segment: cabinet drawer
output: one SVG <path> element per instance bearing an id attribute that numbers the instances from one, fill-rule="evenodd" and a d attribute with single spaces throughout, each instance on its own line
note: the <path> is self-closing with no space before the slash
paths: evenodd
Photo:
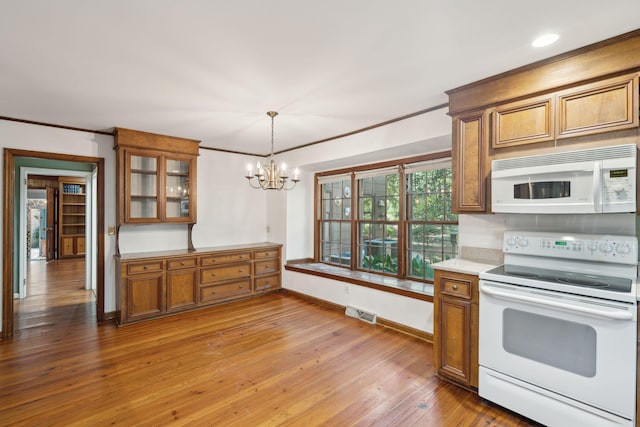
<path id="1" fill-rule="evenodd" d="M 127 263 L 127 274 L 130 275 L 146 273 L 157 272 L 161 272 L 163 269 L 163 261 L 155 260 L 156 261 L 137 262 Z"/>
<path id="2" fill-rule="evenodd" d="M 205 303 L 207 302 L 245 294 L 250 294 L 251 290 L 250 279 L 246 279 L 217 285 L 204 286 L 200 287 L 200 302 Z"/>
<path id="3" fill-rule="evenodd" d="M 200 283 L 207 283 L 238 278 L 247 277 L 251 276 L 251 263 L 237 263 L 239 264 L 227 265 L 203 269 L 201 270 Z"/>
<path id="4" fill-rule="evenodd" d="M 248 252 L 242 252 L 240 253 L 234 253 L 218 254 L 207 256 L 201 257 L 200 262 L 201 266 L 204 267 L 224 263 L 243 261 L 251 260 L 251 254 Z"/>
<path id="5" fill-rule="evenodd" d="M 255 291 L 265 291 L 270 289 L 279 288 L 281 287 L 280 275 L 271 275 L 273 276 L 261 277 L 255 279 Z"/>
<path id="6" fill-rule="evenodd" d="M 279 271 L 279 259 L 270 259 L 272 260 L 257 261 L 254 263 L 255 273 L 256 275 L 274 272 Z"/>
<path id="7" fill-rule="evenodd" d="M 441 293 L 449 295 L 463 298 L 467 299 L 471 299 L 471 282 L 463 280 L 447 277 L 442 277 L 440 284 L 440 289 Z"/>
<path id="8" fill-rule="evenodd" d="M 257 260 L 259 259 L 274 258 L 279 256 L 279 251 L 276 247 L 271 249 L 261 250 L 257 250 L 254 252 L 256 261 Z"/>
<path id="9" fill-rule="evenodd" d="M 197 258 L 193 257 L 191 258 L 172 259 L 168 261 L 167 269 L 170 270 L 185 268 L 192 268 L 197 266 Z"/>

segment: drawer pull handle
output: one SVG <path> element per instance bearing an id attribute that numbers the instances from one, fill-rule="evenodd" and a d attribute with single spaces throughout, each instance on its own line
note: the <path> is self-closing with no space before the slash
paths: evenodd
<path id="1" fill-rule="evenodd" d="M 216 276 L 216 273 L 214 272 L 210 273 L 213 275 L 211 276 Z"/>
<path id="2" fill-rule="evenodd" d="M 181 266 L 184 266 L 185 264 L 184 260 L 183 262 L 182 260 L 180 263 Z"/>
<path id="3" fill-rule="evenodd" d="M 144 268 L 142 269 L 147 270 L 148 268 L 148 266 L 146 265 L 142 267 Z"/>
<path id="4" fill-rule="evenodd" d="M 239 289 L 242 289 L 243 287 L 243 285 L 239 285 Z"/>
<path id="5" fill-rule="evenodd" d="M 212 290 L 211 292 L 212 294 L 216 294 L 215 290 Z"/>
<path id="6" fill-rule="evenodd" d="M 265 253 L 265 256 L 269 256 L 270 255 L 267 251 L 267 253 Z"/>
<path id="7" fill-rule="evenodd" d="M 452 289 L 455 290 L 453 291 L 458 290 L 458 286 L 459 285 L 455 284 L 452 286 Z"/>
<path id="8" fill-rule="evenodd" d="M 243 270 L 241 269 L 238 270 L 239 273 L 243 273 Z"/>
<path id="9" fill-rule="evenodd" d="M 271 267 L 269 265 L 265 265 L 265 269 L 267 269 Z"/>

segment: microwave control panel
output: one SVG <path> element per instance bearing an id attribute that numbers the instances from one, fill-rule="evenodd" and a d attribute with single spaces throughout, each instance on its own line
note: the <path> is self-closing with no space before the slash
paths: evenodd
<path id="1" fill-rule="evenodd" d="M 619 169 L 604 169 L 602 175 L 602 186 L 603 190 L 602 195 L 604 203 L 619 202 L 627 202 L 635 199 L 635 185 L 636 179 L 635 168 L 621 168 Z"/>

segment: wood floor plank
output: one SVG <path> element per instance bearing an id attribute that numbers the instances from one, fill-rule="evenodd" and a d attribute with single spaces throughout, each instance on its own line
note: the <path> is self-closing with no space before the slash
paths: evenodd
<path id="1" fill-rule="evenodd" d="M 474 394 L 434 377 L 432 345 L 391 329 L 365 323 L 291 295 L 273 294 L 118 328 L 113 324 L 96 325 L 93 293 L 83 289 L 83 281 L 78 279 L 85 269 L 81 259 L 30 265 L 29 298 L 15 302 L 17 330 L 12 341 L 0 342 L 0 424 L 18 426 L 180 426 L 185 425 L 264 426 L 531 426 L 535 423 L 483 401 Z"/>

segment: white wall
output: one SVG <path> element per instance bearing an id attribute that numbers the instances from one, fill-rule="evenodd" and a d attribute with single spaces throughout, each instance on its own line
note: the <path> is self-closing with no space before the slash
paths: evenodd
<path id="1" fill-rule="evenodd" d="M 113 138 L 108 136 L 49 127 L 31 125 L 23 123 L 0 120 L 0 148 L 7 148 L 93 157 L 101 157 L 105 159 L 105 227 L 115 224 L 115 153 L 113 149 Z M 105 311 L 113 311 L 115 307 L 114 273 L 115 267 L 113 256 L 115 251 L 115 236 L 109 236 L 104 229 L 105 239 Z M 0 180 L 4 179 L 4 162 L 0 166 Z M 0 209 L 4 209 L 3 203 L 0 199 Z M 3 268 L 2 264 L 5 260 L 0 260 L 0 267 Z M 2 306 L 1 295 L 0 293 L 0 311 Z M 0 233 L 0 239 L 5 238 Z"/>
<path id="2" fill-rule="evenodd" d="M 244 177 L 246 170 L 246 165 L 251 159 L 246 156 L 201 149 L 198 161 L 198 213 L 197 222 L 193 230 L 193 244 L 197 248 L 223 245 L 262 242 L 267 240 L 267 191 L 251 188 Z"/>
<path id="3" fill-rule="evenodd" d="M 283 280 L 286 284 L 286 288 L 346 307 L 350 305 L 360 309 L 375 313 L 380 317 L 389 320 L 432 334 L 433 330 L 433 303 L 420 300 L 348 283 L 290 271 L 284 271 Z"/>

